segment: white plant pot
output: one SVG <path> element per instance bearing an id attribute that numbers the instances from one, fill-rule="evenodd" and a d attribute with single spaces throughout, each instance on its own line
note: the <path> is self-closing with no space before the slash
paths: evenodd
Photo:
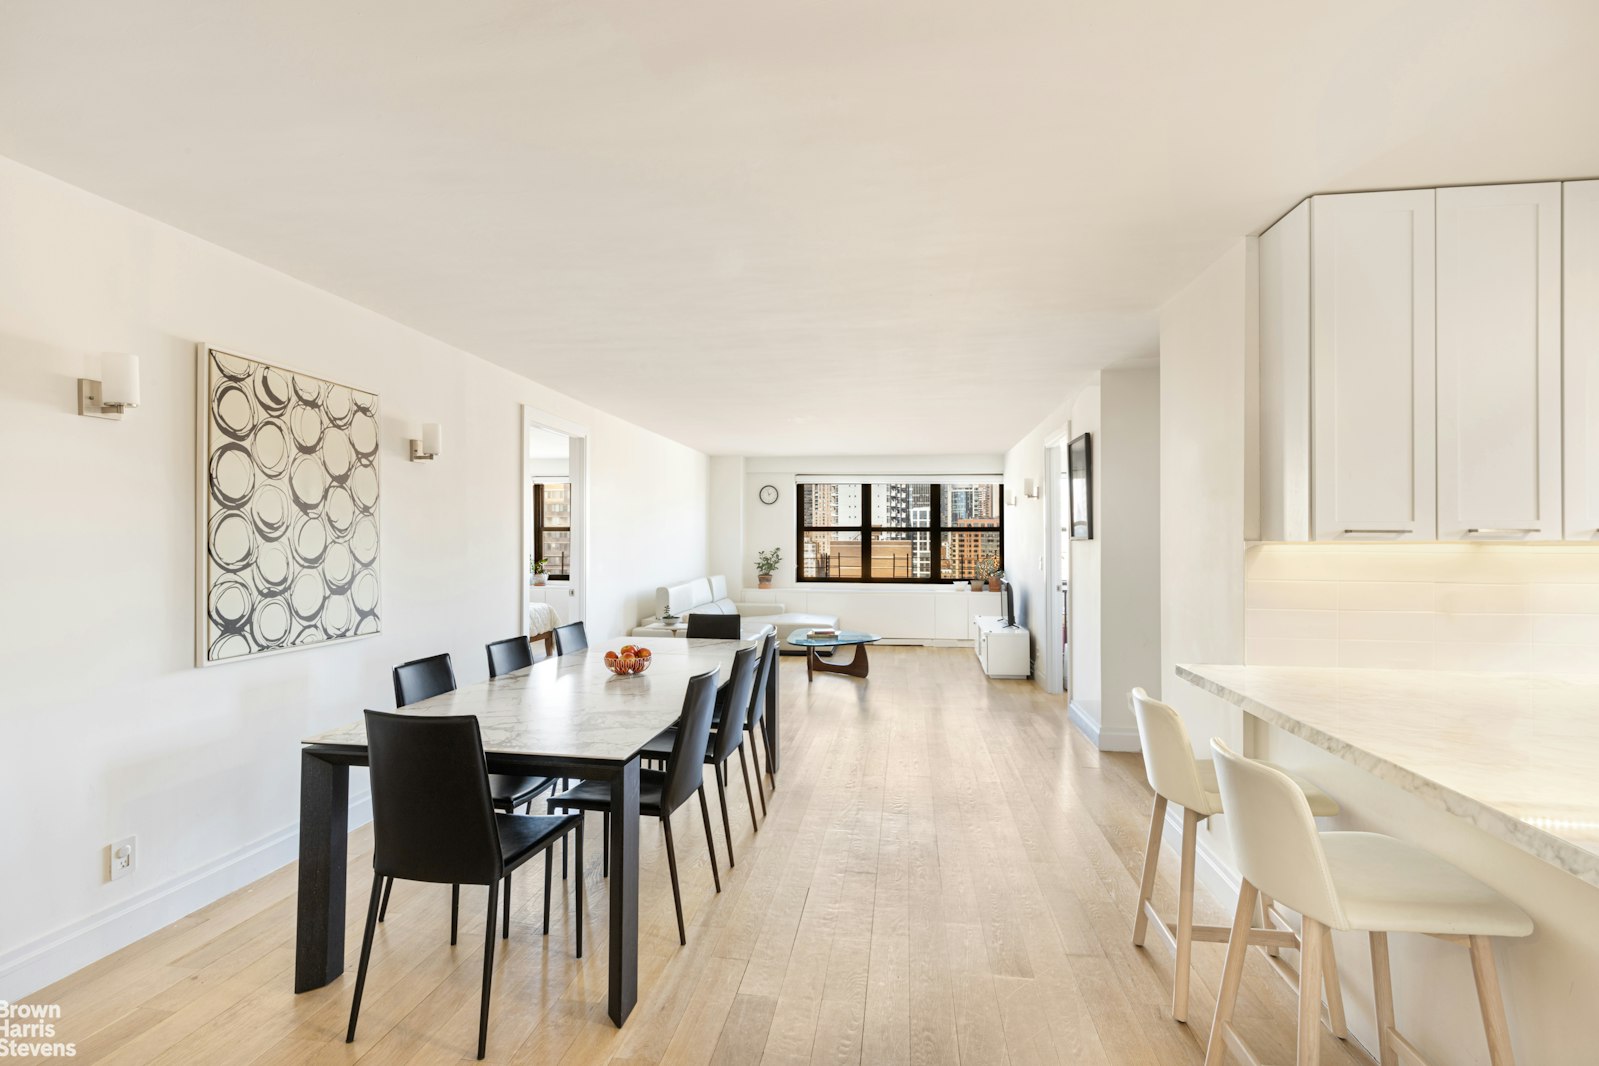
<path id="1" fill-rule="evenodd" d="M 536 586 L 545 586 L 547 583 L 548 575 L 544 573 L 537 573 L 532 575 L 532 584 Z"/>

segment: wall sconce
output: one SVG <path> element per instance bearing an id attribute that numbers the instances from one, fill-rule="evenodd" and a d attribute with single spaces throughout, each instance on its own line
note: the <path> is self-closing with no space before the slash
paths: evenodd
<path id="1" fill-rule="evenodd" d="M 1029 477 L 1024 479 L 1024 496 L 1029 499 L 1040 499 L 1041 491 L 1034 479 Z"/>
<path id="2" fill-rule="evenodd" d="M 139 357 L 126 353 L 108 352 L 101 355 L 101 376 L 99 380 L 78 378 L 79 413 L 84 416 L 120 420 L 125 409 L 137 407 L 140 400 Z"/>
<path id="3" fill-rule="evenodd" d="M 410 439 L 410 460 L 414 462 L 432 461 L 441 454 L 441 441 L 442 433 L 440 425 L 436 423 L 423 423 L 421 439 Z"/>

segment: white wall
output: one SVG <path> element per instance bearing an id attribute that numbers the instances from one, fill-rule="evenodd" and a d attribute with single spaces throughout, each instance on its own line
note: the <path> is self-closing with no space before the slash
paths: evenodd
<path id="1" fill-rule="evenodd" d="M 1242 745 L 1244 725 L 1240 711 L 1173 677 L 1175 662 L 1282 662 L 1332 658 L 1341 665 L 1468 666 L 1472 651 L 1441 637 L 1474 633 L 1481 668 L 1512 664 L 1547 670 L 1553 662 L 1581 664 L 1579 646 L 1599 638 L 1588 612 L 1599 574 L 1585 549 L 1472 545 L 1356 546 L 1302 545 L 1255 548 L 1244 552 L 1251 497 L 1247 406 L 1254 312 L 1253 249 L 1242 241 L 1161 309 L 1161 608 L 1165 697 L 1182 711 L 1198 746 L 1207 749 L 1212 735 Z M 1498 952 L 1518 1062 L 1581 1063 L 1593 1061 L 1591 1006 L 1599 1000 L 1599 891 L 1342 760 L 1274 730 L 1251 729 L 1258 754 L 1298 770 L 1338 798 L 1344 811 L 1330 827 L 1387 832 L 1447 857 L 1525 906 L 1539 928 L 1532 938 L 1501 945 Z M 1432 1061 L 1484 1065 L 1487 1057 L 1466 955 L 1456 947 L 1415 935 L 1392 938 L 1399 1024 Z M 1368 957 L 1363 936 L 1334 934 L 1353 1034 L 1369 1049 L 1374 1046 Z M 1200 838 L 1201 877 L 1222 894 L 1237 890 L 1224 817 L 1208 820 Z"/>
<path id="2" fill-rule="evenodd" d="M 619 632 L 647 609 L 661 580 L 706 566 L 706 457 L 618 420 L 326 293 L 9 161 L 0 160 L 0 444 L 5 454 L 0 556 L 7 560 L 0 626 L 0 811 L 0 856 L 0 999 L 27 992 L 293 859 L 298 808 L 298 741 L 392 702 L 390 667 L 415 656 L 449 649 L 464 683 L 484 677 L 483 643 L 520 631 L 522 402 L 588 427 L 592 509 L 590 623 L 599 633 Z M 195 601 L 195 344 L 202 339 L 380 393 L 384 632 L 371 639 L 198 670 L 192 666 Z M 143 404 L 117 423 L 76 416 L 75 381 L 103 349 L 141 355 Z M 135 833 L 139 843 L 138 871 L 113 885 L 102 878 L 104 845 Z M 406 462 L 406 443 L 425 419 L 445 426 L 446 453 L 431 465 Z"/>
<path id="3" fill-rule="evenodd" d="M 1100 507 L 1096 514 L 1100 590 L 1100 696 L 1098 746 L 1108 750 L 1138 750 L 1137 726 L 1126 700 L 1126 692 L 1139 685 L 1158 696 L 1162 684 L 1160 650 L 1160 448 L 1159 369 L 1153 366 L 1110 368 L 1101 373 L 1101 431 L 1094 446 L 1102 484 L 1097 485 Z"/>
<path id="4" fill-rule="evenodd" d="M 1090 433 L 1091 538 L 1073 538 L 1068 542 L 1069 570 L 1070 639 L 1068 660 L 1070 714 L 1076 725 L 1098 744 L 1104 697 L 1102 686 L 1102 654 L 1104 635 L 1102 609 L 1102 570 L 1104 466 L 1101 411 L 1102 389 L 1097 383 L 1081 391 L 1071 405 L 1071 438 Z"/>
<path id="5" fill-rule="evenodd" d="M 1236 714 L 1231 706 L 1175 678 L 1176 663 L 1238 663 L 1244 656 L 1244 523 L 1246 511 L 1246 367 L 1254 312 L 1252 247 L 1242 240 L 1160 309 L 1160 572 L 1161 683 L 1163 692 L 1183 709 L 1198 746 L 1208 755 L 1209 738 L 1219 735 L 1239 744 Z"/>
<path id="6" fill-rule="evenodd" d="M 1042 656 L 1047 653 L 1058 654 L 1058 635 L 1049 635 L 1047 599 L 1058 594 L 1047 587 L 1048 569 L 1043 565 L 1048 541 L 1047 528 L 1051 518 L 1047 512 L 1043 493 L 1046 471 L 1045 444 L 1065 435 L 1070 427 L 1071 403 L 1066 401 L 1006 453 L 1004 464 L 1005 491 L 1021 496 L 1026 479 L 1031 477 L 1041 493 L 1038 500 L 1019 498 L 1017 507 L 1006 511 L 1006 564 L 1017 598 L 1018 621 L 1029 629 L 1034 681 L 1043 685 L 1045 672 Z"/>
<path id="7" fill-rule="evenodd" d="M 740 575 L 749 574 L 748 584 L 755 585 L 752 550 L 746 559 L 745 540 L 745 500 L 744 495 L 745 461 L 742 456 L 715 456 L 710 458 L 708 497 L 708 547 L 709 569 L 711 573 L 728 575 L 731 586 L 741 585 Z"/>

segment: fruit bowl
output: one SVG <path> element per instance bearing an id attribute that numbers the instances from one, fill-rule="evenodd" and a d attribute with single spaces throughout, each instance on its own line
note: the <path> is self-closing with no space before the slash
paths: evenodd
<path id="1" fill-rule="evenodd" d="M 621 649 L 604 653 L 604 661 L 607 669 L 618 676 L 629 676 L 642 673 L 648 669 L 652 661 L 652 654 L 648 648 L 625 644 Z"/>

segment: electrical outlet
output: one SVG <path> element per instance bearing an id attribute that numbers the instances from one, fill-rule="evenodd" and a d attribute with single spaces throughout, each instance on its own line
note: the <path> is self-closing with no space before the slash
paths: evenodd
<path id="1" fill-rule="evenodd" d="M 130 836 L 114 842 L 107 847 L 108 880 L 115 881 L 127 876 L 136 870 L 136 837 Z"/>

